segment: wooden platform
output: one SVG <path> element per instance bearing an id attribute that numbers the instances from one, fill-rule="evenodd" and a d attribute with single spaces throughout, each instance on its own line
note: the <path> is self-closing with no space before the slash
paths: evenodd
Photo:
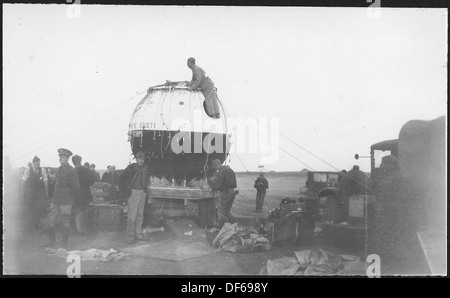
<path id="1" fill-rule="evenodd" d="M 149 197 L 160 199 L 165 199 L 163 198 L 172 199 L 180 199 L 197 200 L 213 198 L 217 197 L 217 192 L 209 190 L 198 189 L 194 188 L 182 187 L 149 187 Z"/>
<path id="2" fill-rule="evenodd" d="M 215 218 L 215 204 L 214 199 L 218 197 L 218 192 L 214 191 L 185 187 L 149 187 L 149 194 L 148 203 L 152 204 L 156 201 L 173 200 L 183 200 L 184 205 L 186 206 L 188 201 L 194 201 L 199 206 L 198 224 L 200 227 L 211 226 L 214 224 Z"/>

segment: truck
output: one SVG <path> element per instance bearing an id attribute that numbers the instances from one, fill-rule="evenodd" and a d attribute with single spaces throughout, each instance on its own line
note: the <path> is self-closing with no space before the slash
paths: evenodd
<path id="1" fill-rule="evenodd" d="M 402 264 L 403 268 L 410 267 L 405 271 L 412 272 L 418 270 L 422 273 L 427 272 L 443 272 L 442 266 L 443 262 L 437 262 L 436 259 L 443 260 L 446 249 L 446 171 L 446 118 L 443 116 L 436 119 L 427 121 L 421 120 L 410 120 L 401 127 L 398 139 L 387 140 L 373 144 L 370 148 L 371 172 L 366 184 L 366 192 L 363 198 L 363 227 L 367 235 L 365 245 L 366 253 L 372 252 L 380 255 L 385 259 L 393 259 Z M 329 187 L 319 191 L 319 198 L 326 200 L 324 215 L 329 222 L 338 222 L 349 221 L 349 226 L 353 226 L 350 215 L 352 208 L 352 198 L 345 195 L 341 188 Z"/>
<path id="2" fill-rule="evenodd" d="M 429 121 L 419 120 L 412 120 L 403 125 L 400 131 L 396 146 L 393 151 L 397 160 L 397 168 L 392 171 L 384 171 L 378 174 L 375 186 L 376 204 L 377 215 L 374 221 L 371 238 L 373 246 L 372 251 L 387 259 L 393 259 L 403 267 L 407 273 L 413 272 L 420 274 L 446 274 L 446 212 L 447 208 L 446 193 L 446 164 L 446 117 L 444 116 Z"/>

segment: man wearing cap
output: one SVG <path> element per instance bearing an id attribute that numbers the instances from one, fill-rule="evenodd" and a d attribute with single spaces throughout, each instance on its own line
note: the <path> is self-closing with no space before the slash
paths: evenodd
<path id="1" fill-rule="evenodd" d="M 342 180 L 341 191 L 342 197 L 346 198 L 355 195 L 363 195 L 368 193 L 367 185 L 368 181 L 367 176 L 363 171 L 361 171 L 358 165 L 354 165 L 353 167 Z"/>
<path id="2" fill-rule="evenodd" d="M 117 187 L 118 183 L 119 176 L 115 169 L 115 165 L 111 165 L 107 167 L 107 171 L 103 174 L 101 182 L 105 182 L 110 184 Z"/>
<path id="3" fill-rule="evenodd" d="M 146 196 L 148 191 L 149 173 L 145 164 L 145 155 L 143 152 L 139 151 L 135 156 L 137 162 L 129 165 L 126 168 L 119 177 L 119 189 L 121 198 L 127 198 L 128 202 L 128 214 L 126 236 L 127 234 L 127 242 L 131 244 L 139 240 L 144 240 L 142 233 L 142 227 L 144 215 L 144 209 L 146 201 Z"/>
<path id="4" fill-rule="evenodd" d="M 40 160 L 36 155 L 33 159 L 31 167 L 28 167 L 25 171 L 22 180 L 24 184 L 24 190 L 25 198 L 30 207 L 30 213 L 31 227 L 35 229 L 39 228 L 40 221 L 45 215 L 45 203 L 48 196 L 48 176 L 45 168 L 40 167 Z"/>
<path id="5" fill-rule="evenodd" d="M 90 170 L 85 167 L 81 165 L 82 157 L 78 155 L 73 155 L 72 160 L 79 180 L 81 191 L 76 195 L 73 207 L 73 214 L 75 222 L 77 232 L 82 233 L 86 233 L 86 224 L 89 223 L 89 219 L 87 210 L 89 209 L 89 204 L 92 199 L 90 188 L 94 183 L 94 178 Z"/>
<path id="6" fill-rule="evenodd" d="M 101 181 L 100 176 L 100 174 L 95 170 L 96 166 L 96 165 L 92 163 L 90 166 L 90 168 L 92 172 L 92 174 L 94 178 L 94 182 L 99 182 Z"/>
<path id="7" fill-rule="evenodd" d="M 208 115 L 214 118 L 219 118 L 220 114 L 218 104 L 218 100 L 214 84 L 215 83 L 211 80 L 203 69 L 196 65 L 195 59 L 191 57 L 187 61 L 187 65 L 192 71 L 193 76 L 191 81 L 187 83 L 189 90 L 195 90 L 199 88 L 202 92 L 205 98 L 205 103 Z"/>
<path id="8" fill-rule="evenodd" d="M 115 171 L 115 167 L 114 165 L 110 165 L 107 167 L 107 171 L 103 174 L 101 182 L 103 182 L 108 183 L 112 185 L 112 199 L 114 200 L 116 199 L 116 195 L 118 188 L 118 184 L 119 174 Z"/>
<path id="9" fill-rule="evenodd" d="M 219 191 L 219 198 L 217 204 L 217 219 L 220 229 L 224 223 L 230 221 L 230 214 L 231 210 L 235 197 L 235 189 L 237 186 L 235 174 L 233 170 L 228 166 L 222 165 L 222 163 L 218 158 L 212 162 L 212 168 L 214 172 L 214 182 L 212 186 L 213 190 Z"/>
<path id="10" fill-rule="evenodd" d="M 66 149 L 62 148 L 58 149 L 59 159 L 61 165 L 57 170 L 55 177 L 56 180 L 54 194 L 50 206 L 50 212 L 49 216 L 53 219 L 50 221 L 49 232 L 50 247 L 55 245 L 57 233 L 61 231 L 63 236 L 62 245 L 67 246 L 70 230 L 72 207 L 75 201 L 75 197 L 80 193 L 80 187 L 79 180 L 75 170 L 68 162 L 73 153 Z"/>

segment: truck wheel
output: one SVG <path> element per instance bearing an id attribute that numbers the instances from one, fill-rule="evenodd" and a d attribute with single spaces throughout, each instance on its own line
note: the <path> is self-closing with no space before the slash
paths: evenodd
<path id="1" fill-rule="evenodd" d="M 342 208 L 338 201 L 338 199 L 334 196 L 331 196 L 327 197 L 326 203 L 323 214 L 326 221 L 331 221 L 335 223 L 338 223 L 342 221 L 344 216 Z"/>

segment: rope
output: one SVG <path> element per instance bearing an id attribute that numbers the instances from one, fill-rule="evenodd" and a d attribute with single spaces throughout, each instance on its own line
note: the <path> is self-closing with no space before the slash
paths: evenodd
<path id="1" fill-rule="evenodd" d="M 77 215 L 76 218 L 77 218 L 82 215 L 90 211 L 91 210 L 92 210 L 99 207 L 108 205 L 114 202 L 121 201 L 121 199 L 117 199 L 119 200 L 109 201 L 108 203 L 96 205 L 94 207 L 90 208 L 83 212 Z"/>
<path id="2" fill-rule="evenodd" d="M 267 124 L 266 126 L 272 131 L 276 133 L 280 136 L 296 146 L 305 151 L 316 158 L 325 163 L 334 169 L 340 171 L 339 169 L 335 167 L 331 164 L 314 154 L 305 148 L 301 146 L 295 142 L 288 138 L 282 134 L 272 129 L 270 125 Z"/>
<path id="3" fill-rule="evenodd" d="M 287 151 L 280 147 L 279 145 L 275 144 L 267 138 L 263 136 L 258 132 L 254 130 L 249 127 L 248 126 L 249 130 L 250 130 L 257 133 L 259 136 L 268 141 L 276 146 L 281 150 L 289 155 L 301 163 L 308 168 L 314 171 L 315 171 L 312 167 L 308 165 L 304 162 L 299 159 L 291 154 Z M 231 117 L 231 113 L 227 113 L 230 115 Z"/>
<path id="4" fill-rule="evenodd" d="M 164 158 L 164 154 L 162 149 L 163 147 L 163 142 L 164 134 L 164 130 L 162 133 L 160 144 L 161 144 L 160 149 L 161 154 L 161 158 Z"/>
<path id="5" fill-rule="evenodd" d="M 206 175 L 208 168 L 208 164 L 207 166 L 209 159 L 209 154 L 211 139 L 211 135 L 209 132 L 208 137 L 209 135 L 208 147 L 206 159 L 205 164 L 203 168 L 204 172 L 204 177 L 206 180 Z"/>
<path id="6" fill-rule="evenodd" d="M 49 137 L 44 138 L 32 143 L 33 145 L 43 140 L 49 139 L 45 144 L 34 149 L 28 152 L 13 160 L 14 161 L 16 161 L 29 155 L 45 147 L 50 144 L 57 139 L 61 135 L 74 131 L 97 119 L 95 118 L 99 116 L 96 116 L 96 117 L 89 119 L 86 121 L 75 127 L 68 127 L 58 133 L 55 134 Z M 101 111 L 103 112 L 99 115 L 104 115 L 114 109 L 118 107 L 140 95 L 144 93 L 146 91 L 142 91 L 131 97 L 113 106 L 105 111 Z"/>
<path id="7" fill-rule="evenodd" d="M 172 139 L 171 134 L 169 130 L 168 135 L 168 142 L 165 148 L 165 150 L 166 152 L 171 142 L 171 137 Z"/>
<path id="8" fill-rule="evenodd" d="M 282 134 L 274 130 L 267 124 L 265 125 L 272 131 L 276 133 L 280 136 L 296 146 L 305 151 L 314 157 L 325 163 L 334 169 L 338 171 L 340 171 L 340 170 L 331 164 L 316 155 L 302 146 L 293 141 Z M 275 144 L 260 134 L 256 131 L 248 127 L 249 129 L 250 130 L 255 132 L 261 137 L 265 139 L 271 143 L 275 145 L 281 150 L 289 155 L 309 168 L 314 171 L 317 171 L 299 159 L 294 156 L 290 153 L 279 146 Z M 360 185 L 372 191 L 372 189 L 365 184 L 362 183 L 344 173 L 342 174 L 355 182 Z"/>
<path id="9" fill-rule="evenodd" d="M 237 154 L 236 155 L 236 156 L 241 163 L 245 169 L 248 175 L 249 175 L 252 182 L 254 181 L 254 178 L 253 177 L 244 164 Z"/>

